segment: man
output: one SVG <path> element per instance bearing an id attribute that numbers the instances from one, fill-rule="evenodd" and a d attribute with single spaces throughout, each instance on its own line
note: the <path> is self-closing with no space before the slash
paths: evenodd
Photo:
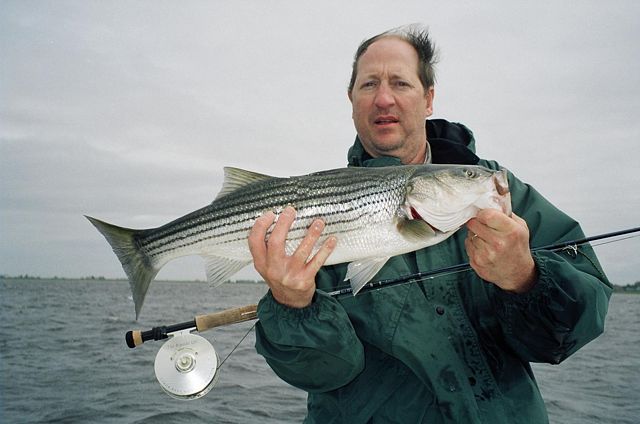
<path id="1" fill-rule="evenodd" d="M 469 261 L 473 270 L 337 300 L 324 293 L 342 284 L 347 264 L 322 267 L 338 241 L 329 236 L 315 256 L 308 258 L 323 229 L 322 221 L 314 222 L 296 252 L 288 257 L 283 249 L 288 230 L 296 216 L 291 207 L 281 213 L 267 242 L 265 237 L 276 216 L 269 212 L 257 220 L 248 240 L 256 268 L 271 288 L 258 306 L 256 348 L 282 380 L 309 392 L 307 423 L 548 423 L 547 413 L 528 362 L 558 363 L 601 333 L 611 290 L 590 246 L 580 247 L 579 252 L 530 252 L 529 245 L 540 246 L 584 236 L 578 224 L 547 202 L 542 196 L 510 174 L 509 178 L 514 214 L 510 217 L 497 210 L 483 210 L 461 230 L 440 244 L 390 259 L 374 280 L 388 279 Z M 497 163 L 479 159 L 473 152 L 474 142 L 471 132 L 464 125 L 426 119 L 433 113 L 434 87 L 434 51 L 426 31 L 413 27 L 384 33 L 364 42 L 356 52 L 349 92 L 357 138 L 349 153 L 349 166 L 384 166 L 427 163 L 456 163 L 477 164 L 496 169 Z"/>

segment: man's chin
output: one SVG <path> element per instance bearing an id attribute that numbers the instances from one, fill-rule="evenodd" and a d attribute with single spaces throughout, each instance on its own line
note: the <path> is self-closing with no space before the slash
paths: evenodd
<path id="1" fill-rule="evenodd" d="M 397 137 L 392 138 L 388 137 L 386 138 L 378 138 L 374 140 L 372 144 L 375 150 L 380 153 L 381 156 L 393 156 L 393 153 L 401 149 L 403 145 L 403 141 L 398 139 Z"/>

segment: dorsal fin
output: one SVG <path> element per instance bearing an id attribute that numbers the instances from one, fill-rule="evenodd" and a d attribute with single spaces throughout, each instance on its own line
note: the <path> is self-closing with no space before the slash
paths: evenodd
<path id="1" fill-rule="evenodd" d="M 267 175 L 232 167 L 224 167 L 224 180 L 222 188 L 216 197 L 216 200 L 242 187 L 257 181 L 274 178 Z"/>

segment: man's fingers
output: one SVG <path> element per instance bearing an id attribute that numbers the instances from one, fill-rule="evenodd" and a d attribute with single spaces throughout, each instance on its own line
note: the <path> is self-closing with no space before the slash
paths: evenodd
<path id="1" fill-rule="evenodd" d="M 325 226 L 322 220 L 316 219 L 318 220 L 314 220 L 308 230 L 306 235 L 296 250 L 293 255 L 296 258 L 302 263 L 306 263 L 309 257 Z"/>
<path id="2" fill-rule="evenodd" d="M 266 250 L 265 239 L 268 229 L 272 225 L 276 215 L 272 212 L 267 212 L 257 219 L 254 224 L 249 233 L 248 239 L 249 249 L 252 255 L 254 262 L 254 266 L 259 269 L 263 267 L 266 261 Z"/>
<path id="3" fill-rule="evenodd" d="M 526 221 L 522 218 L 514 213 L 512 213 L 511 218 L 515 221 L 522 226 L 527 228 L 528 230 L 528 225 Z"/>
<path id="4" fill-rule="evenodd" d="M 479 223 L 483 224 L 493 230 L 498 231 L 504 231 L 508 229 L 512 225 L 511 218 L 505 214 L 501 211 L 493 209 L 484 209 L 479 211 L 476 218 Z"/>
<path id="5" fill-rule="evenodd" d="M 327 238 L 319 250 L 309 262 L 307 265 L 307 271 L 314 275 L 319 271 L 335 248 L 337 244 L 337 238 L 332 236 Z"/>
<path id="6" fill-rule="evenodd" d="M 473 218 L 468 221 L 466 225 L 468 233 L 467 236 L 468 239 L 474 238 L 486 238 L 491 235 L 492 230 L 477 218 Z"/>
<path id="7" fill-rule="evenodd" d="M 266 280 L 271 282 L 270 286 L 272 290 L 281 290 L 285 287 L 293 288 L 292 281 L 303 282 L 314 281 L 315 276 L 335 248 L 337 243 L 336 237 L 330 237 L 324 241 L 316 253 L 310 258 L 326 225 L 321 219 L 314 220 L 308 229 L 307 233 L 295 251 L 291 256 L 287 256 L 285 248 L 288 234 L 296 217 L 296 212 L 294 208 L 288 207 L 282 211 L 274 225 L 276 218 L 274 212 L 268 212 L 257 219 L 249 233 L 248 240 L 249 248 L 254 260 L 254 265 L 256 269 Z M 281 300 L 287 304 L 291 303 L 284 294 Z M 268 233 L 268 240 L 265 242 Z M 269 229 L 273 227 L 269 234 Z"/>
<path id="8" fill-rule="evenodd" d="M 280 251 L 284 252 L 284 247 L 288 233 L 296 217 L 296 212 L 294 208 L 288 205 L 280 214 L 272 231 L 269 236 L 268 243 L 270 251 Z M 271 249 L 272 245 L 275 249 Z"/>

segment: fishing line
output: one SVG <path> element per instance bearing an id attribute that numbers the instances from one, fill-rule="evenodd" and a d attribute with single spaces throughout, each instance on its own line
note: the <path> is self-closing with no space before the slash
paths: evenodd
<path id="1" fill-rule="evenodd" d="M 240 340 L 221 362 L 218 367 L 217 369 L 220 370 L 225 363 L 226 361 L 236 350 L 254 328 L 257 323 L 257 321 L 255 321 L 244 335 Z"/>
<path id="2" fill-rule="evenodd" d="M 593 243 L 591 246 L 596 247 L 613 243 L 621 241 L 640 237 L 640 233 L 635 235 L 631 235 L 612 240 L 606 241 L 602 241 L 598 243 Z"/>

